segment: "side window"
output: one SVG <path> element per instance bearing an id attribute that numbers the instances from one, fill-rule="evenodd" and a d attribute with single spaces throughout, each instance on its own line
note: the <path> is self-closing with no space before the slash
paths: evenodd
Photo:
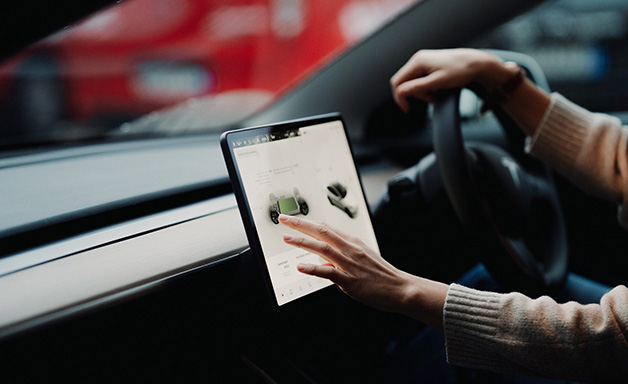
<path id="1" fill-rule="evenodd" d="M 545 72 L 552 91 L 559 92 L 576 103 L 593 111 L 604 112 L 628 111 L 628 2 L 619 0 L 555 0 L 547 3 L 499 27 L 473 46 L 509 50 L 525 53 L 536 59 Z"/>

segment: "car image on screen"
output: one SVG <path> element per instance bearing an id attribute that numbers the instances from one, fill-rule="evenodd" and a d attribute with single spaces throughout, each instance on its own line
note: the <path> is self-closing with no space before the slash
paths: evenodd
<path id="1" fill-rule="evenodd" d="M 295 215 L 299 214 L 306 215 L 309 213 L 309 209 L 308 205 L 301 195 L 296 186 L 291 193 L 277 193 L 279 194 L 272 193 L 269 195 L 270 203 L 270 215 L 271 221 L 275 224 L 279 224 L 279 220 L 278 218 L 280 214 Z"/>

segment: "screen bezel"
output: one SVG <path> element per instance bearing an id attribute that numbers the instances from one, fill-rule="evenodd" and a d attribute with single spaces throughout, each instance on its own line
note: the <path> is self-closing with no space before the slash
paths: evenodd
<path id="1" fill-rule="evenodd" d="M 239 139 L 249 138 L 253 136 L 278 133 L 303 127 L 316 125 L 334 121 L 340 121 L 349 146 L 353 166 L 357 174 L 361 192 L 367 207 L 369 220 L 372 226 L 372 214 L 365 195 L 363 185 L 359 171 L 355 163 L 355 158 L 353 149 L 347 133 L 347 129 L 342 116 L 338 113 L 325 114 L 271 124 L 227 131 L 221 134 L 220 142 L 230 179 L 248 240 L 258 268 L 261 272 L 267 296 L 273 309 L 280 312 L 292 311 L 319 304 L 340 294 L 339 288 L 333 284 L 282 305 L 278 305 L 259 236 L 248 200 L 245 194 L 243 181 L 237 164 L 233 145 L 230 144 Z"/>

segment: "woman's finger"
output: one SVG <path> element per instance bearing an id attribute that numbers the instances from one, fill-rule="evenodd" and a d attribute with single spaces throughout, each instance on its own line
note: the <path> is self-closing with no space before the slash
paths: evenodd
<path id="1" fill-rule="evenodd" d="M 335 265 L 342 267 L 345 263 L 345 256 L 337 249 L 332 246 L 328 243 L 311 238 L 307 238 L 285 234 L 284 233 L 283 239 L 285 243 L 289 244 L 316 254 Z"/>
<path id="2" fill-rule="evenodd" d="M 399 86 L 411 80 L 417 78 L 421 78 L 426 74 L 422 72 L 416 68 L 410 68 L 410 62 L 403 67 L 392 77 L 390 82 L 392 90 L 393 98 L 396 104 L 405 112 L 409 112 L 408 94 L 400 91 L 404 88 Z"/>
<path id="3" fill-rule="evenodd" d="M 468 79 L 462 76 L 457 77 L 443 70 L 432 72 L 429 76 L 417 78 L 409 80 L 399 85 L 397 91 L 400 95 L 400 97 L 414 97 L 422 99 L 429 102 L 433 101 L 433 95 L 438 91 L 460 87 L 467 85 L 469 81 Z"/>
<path id="4" fill-rule="evenodd" d="M 429 74 L 429 68 L 422 64 L 425 62 L 422 58 L 428 51 L 423 50 L 416 53 L 392 76 L 390 81 L 393 88 L 395 88 L 400 84 L 411 79 L 424 76 Z"/>
<path id="5" fill-rule="evenodd" d="M 290 228 L 321 241 L 321 242 L 330 244 L 342 253 L 350 252 L 354 250 L 355 246 L 347 241 L 344 236 L 350 237 L 343 233 L 338 233 L 339 231 L 322 222 L 316 222 L 301 218 L 282 214 L 279 217 L 279 221 Z"/>
<path id="6" fill-rule="evenodd" d="M 305 274 L 322 278 L 329 280 L 337 285 L 342 286 L 344 282 L 345 278 L 343 272 L 332 266 L 327 264 L 323 265 L 307 264 L 297 264 L 297 270 Z"/>
<path id="7" fill-rule="evenodd" d="M 417 98 L 429 102 L 433 101 L 433 90 L 427 86 L 429 79 L 424 77 L 421 78 L 413 79 L 400 84 L 394 91 L 394 99 L 403 111 L 408 112 L 409 110 L 409 106 L 408 99 L 413 98 Z"/>

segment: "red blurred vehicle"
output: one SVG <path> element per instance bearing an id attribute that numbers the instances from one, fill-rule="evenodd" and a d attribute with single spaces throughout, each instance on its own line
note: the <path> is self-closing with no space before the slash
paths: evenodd
<path id="1" fill-rule="evenodd" d="M 20 135 L 36 135 L 74 128 L 78 130 L 107 129 L 134 118 L 190 98 L 229 93 L 256 95 L 252 98 L 242 97 L 242 109 L 246 110 L 269 101 L 280 92 L 293 85 L 326 59 L 378 26 L 389 17 L 416 0 L 238 0 L 133 0 L 109 9 L 35 45 L 0 68 L 1 131 Z"/>

